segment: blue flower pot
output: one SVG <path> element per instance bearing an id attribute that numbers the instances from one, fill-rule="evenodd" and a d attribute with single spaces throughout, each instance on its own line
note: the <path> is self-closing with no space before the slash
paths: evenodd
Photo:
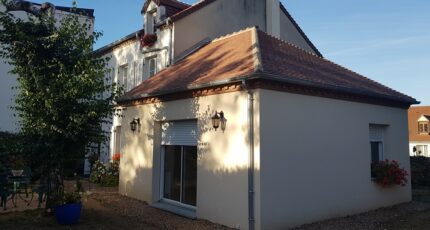
<path id="1" fill-rule="evenodd" d="M 82 205 L 81 203 L 72 203 L 74 204 L 70 204 L 60 205 L 55 207 L 55 216 L 58 223 L 62 225 L 69 225 L 78 224 L 81 213 Z"/>

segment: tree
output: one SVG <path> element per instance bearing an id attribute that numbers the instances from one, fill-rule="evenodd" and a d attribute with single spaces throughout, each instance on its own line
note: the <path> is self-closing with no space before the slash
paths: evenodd
<path id="1" fill-rule="evenodd" d="M 53 189 L 48 193 L 59 191 L 63 185 L 64 167 L 70 159 L 83 159 L 91 143 L 99 143 L 105 141 L 107 137 L 102 128 L 103 124 L 108 123 L 114 112 L 113 100 L 119 94 L 115 84 L 111 83 L 111 79 L 105 78 L 109 70 L 107 66 L 108 59 L 94 56 L 92 52 L 93 45 L 102 34 L 98 32 L 91 32 L 91 24 L 87 22 L 81 23 L 77 14 L 70 14 L 57 23 L 49 10 L 28 14 L 28 20 L 20 19 L 7 12 L 0 12 L 0 56 L 6 59 L 12 67 L 11 73 L 15 75 L 19 84 L 15 110 L 20 119 L 20 125 L 21 131 L 25 137 L 28 155 L 38 170 L 53 182 L 52 178 L 56 178 Z M 6 0 L 1 0 L 4 5 L 12 5 Z M 73 6 L 76 11 L 76 3 Z"/>

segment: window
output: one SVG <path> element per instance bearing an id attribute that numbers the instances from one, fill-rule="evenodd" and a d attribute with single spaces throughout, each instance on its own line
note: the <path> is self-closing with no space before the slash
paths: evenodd
<path id="1" fill-rule="evenodd" d="M 124 90 L 127 91 L 128 91 L 127 87 L 128 73 L 128 65 L 126 64 L 127 65 L 123 65 L 118 68 L 118 84 L 123 87 Z"/>
<path id="2" fill-rule="evenodd" d="M 384 136 L 386 129 L 387 126 L 381 125 L 375 125 L 371 124 L 369 127 L 369 135 L 370 147 L 371 159 L 371 163 L 376 163 L 383 160 L 384 156 Z M 373 176 L 373 171 L 372 173 L 372 178 Z"/>
<path id="3" fill-rule="evenodd" d="M 426 156 L 427 158 L 428 154 L 428 146 L 426 145 L 416 145 L 414 148 L 415 155 L 418 156 Z"/>
<path id="4" fill-rule="evenodd" d="M 419 122 L 418 125 L 418 130 L 420 134 L 427 134 L 429 133 L 428 128 L 428 122 Z"/>
<path id="5" fill-rule="evenodd" d="M 145 21 L 146 26 L 145 30 L 147 34 L 153 34 L 155 33 L 155 29 L 157 13 L 156 9 L 152 10 L 154 11 L 148 12 L 147 11 L 146 18 L 146 23 Z"/>
<path id="6" fill-rule="evenodd" d="M 150 77 L 156 74 L 156 71 L 157 67 L 156 69 L 157 62 L 155 57 L 150 59 L 149 60 L 148 72 L 149 70 L 148 75 Z"/>

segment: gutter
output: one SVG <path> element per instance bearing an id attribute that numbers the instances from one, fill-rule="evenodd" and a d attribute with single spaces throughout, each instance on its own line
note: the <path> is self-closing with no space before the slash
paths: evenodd
<path id="1" fill-rule="evenodd" d="M 254 108 L 254 91 L 250 90 L 246 82 L 245 78 L 242 82 L 242 88 L 247 91 L 248 99 L 247 107 L 248 127 L 249 151 L 248 174 L 248 226 L 248 230 L 254 230 L 255 226 L 255 200 L 254 193 L 255 195 L 254 184 L 254 173 L 255 169 L 254 162 Z"/>

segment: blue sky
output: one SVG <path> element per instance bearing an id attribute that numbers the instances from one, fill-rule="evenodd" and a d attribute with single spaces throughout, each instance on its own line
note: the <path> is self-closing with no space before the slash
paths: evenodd
<path id="1" fill-rule="evenodd" d="M 430 1 L 426 0 L 407 1 L 403 0 L 326 0 L 322 1 L 310 0 L 281 0 L 311 40 L 326 58 L 401 92 L 414 97 L 424 105 L 430 105 Z M 96 43 L 96 49 L 139 29 L 143 22 L 140 13 L 144 0 L 78 0 L 78 7 L 95 9 L 96 23 L 96 30 L 104 32 L 104 36 Z M 57 5 L 71 6 L 71 0 L 50 0 Z M 197 1 L 187 0 L 189 4 Z M 34 2 L 45 2 L 39 0 Z"/>

